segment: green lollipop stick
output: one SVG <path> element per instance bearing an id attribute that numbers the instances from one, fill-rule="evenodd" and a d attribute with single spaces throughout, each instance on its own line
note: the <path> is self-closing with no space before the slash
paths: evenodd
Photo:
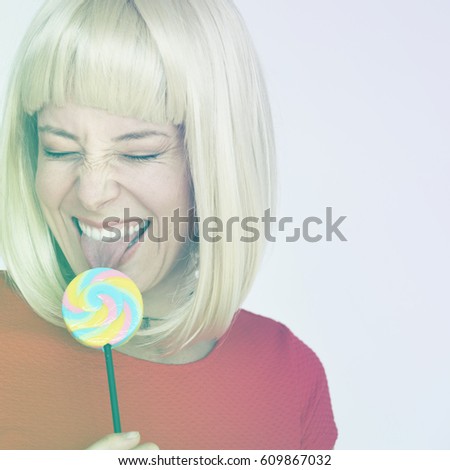
<path id="1" fill-rule="evenodd" d="M 108 381 L 110 397 L 111 408 L 113 421 L 114 433 L 121 433 L 121 429 L 120 416 L 118 402 L 117 392 L 115 380 L 114 369 L 111 346 L 110 344 L 106 344 L 103 349 L 104 350 L 106 365 Z"/>

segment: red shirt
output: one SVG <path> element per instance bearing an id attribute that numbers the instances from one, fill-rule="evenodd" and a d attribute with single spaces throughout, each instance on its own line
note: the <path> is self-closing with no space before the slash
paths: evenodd
<path id="1" fill-rule="evenodd" d="M 332 449 L 337 437 L 324 368 L 314 352 L 292 334 L 288 328 L 273 320 L 240 309 L 229 329 L 208 356 L 196 362 L 179 365 L 158 364 L 113 352 L 121 419 L 123 431 L 140 431 L 143 442 L 154 442 L 162 449 L 222 450 L 235 449 Z M 0 414 L 0 449 L 83 449 L 113 430 L 104 357 L 102 352 L 85 347 L 73 340 L 66 330 L 54 326 L 37 316 L 23 300 L 9 289 L 0 275 Z"/>

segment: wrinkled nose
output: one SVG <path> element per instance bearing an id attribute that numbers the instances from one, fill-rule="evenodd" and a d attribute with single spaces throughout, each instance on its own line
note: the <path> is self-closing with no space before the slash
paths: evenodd
<path id="1" fill-rule="evenodd" d="M 112 177 L 108 168 L 105 164 L 97 164 L 93 165 L 85 165 L 80 171 L 78 182 L 78 197 L 82 205 L 90 212 L 96 212 L 118 197 L 120 192 L 119 184 Z"/>

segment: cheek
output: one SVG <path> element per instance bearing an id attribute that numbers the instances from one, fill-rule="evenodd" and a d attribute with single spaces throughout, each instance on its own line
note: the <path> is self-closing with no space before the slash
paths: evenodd
<path id="1" fill-rule="evenodd" d="M 49 208 L 55 208 L 59 206 L 70 185 L 70 179 L 65 176 L 64 172 L 54 164 L 53 165 L 39 160 L 35 180 L 35 187 L 38 198 L 42 206 Z"/>
<path id="2" fill-rule="evenodd" d="M 192 206 L 191 199 L 191 194 L 189 182 L 185 179 L 178 178 L 165 186 L 165 190 L 166 210 L 172 214 L 174 210 L 179 210 L 181 215 L 186 215 L 188 210 Z"/>
<path id="3" fill-rule="evenodd" d="M 171 186 L 173 191 L 171 191 L 173 199 L 177 202 L 180 208 L 188 208 L 192 206 L 192 194 L 191 183 L 189 173 L 184 165 L 179 169 L 175 180 Z"/>
<path id="4" fill-rule="evenodd" d="M 190 183 L 187 173 L 182 168 L 177 168 L 176 170 L 156 172 L 152 172 L 144 173 L 134 179 L 134 188 L 133 193 L 148 207 L 155 209 L 161 215 L 171 216 L 174 210 L 179 209 L 183 215 L 192 205 L 192 199 Z"/>

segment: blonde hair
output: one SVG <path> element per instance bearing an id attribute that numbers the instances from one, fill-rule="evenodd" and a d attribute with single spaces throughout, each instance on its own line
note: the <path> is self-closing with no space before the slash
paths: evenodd
<path id="1" fill-rule="evenodd" d="M 106 8 L 104 0 L 48 0 L 34 19 L 21 45 L 11 79 L 3 122 L 1 148 L 0 252 L 9 274 L 23 297 L 40 316 L 62 327 L 61 300 L 65 288 L 74 275 L 46 222 L 37 199 L 34 185 L 37 157 L 36 113 L 48 104 L 63 106 L 69 102 L 102 109 L 121 116 L 130 116 L 157 123 L 172 123 L 183 127 L 197 214 L 201 220 L 213 215 L 224 221 L 237 216 L 240 220 L 249 216 L 260 218 L 273 201 L 274 148 L 271 116 L 259 62 L 244 24 L 233 3 L 227 0 L 109 0 Z M 243 228 L 236 225 L 233 241 L 206 242 L 201 236 L 198 245 L 200 263 L 198 280 L 190 273 L 181 291 L 188 293 L 176 312 L 159 325 L 145 332 L 150 344 L 164 345 L 165 350 L 175 351 L 202 338 L 218 338 L 225 332 L 252 284 L 260 262 L 264 241 L 260 231 L 259 240 L 245 243 L 239 240 Z"/>

